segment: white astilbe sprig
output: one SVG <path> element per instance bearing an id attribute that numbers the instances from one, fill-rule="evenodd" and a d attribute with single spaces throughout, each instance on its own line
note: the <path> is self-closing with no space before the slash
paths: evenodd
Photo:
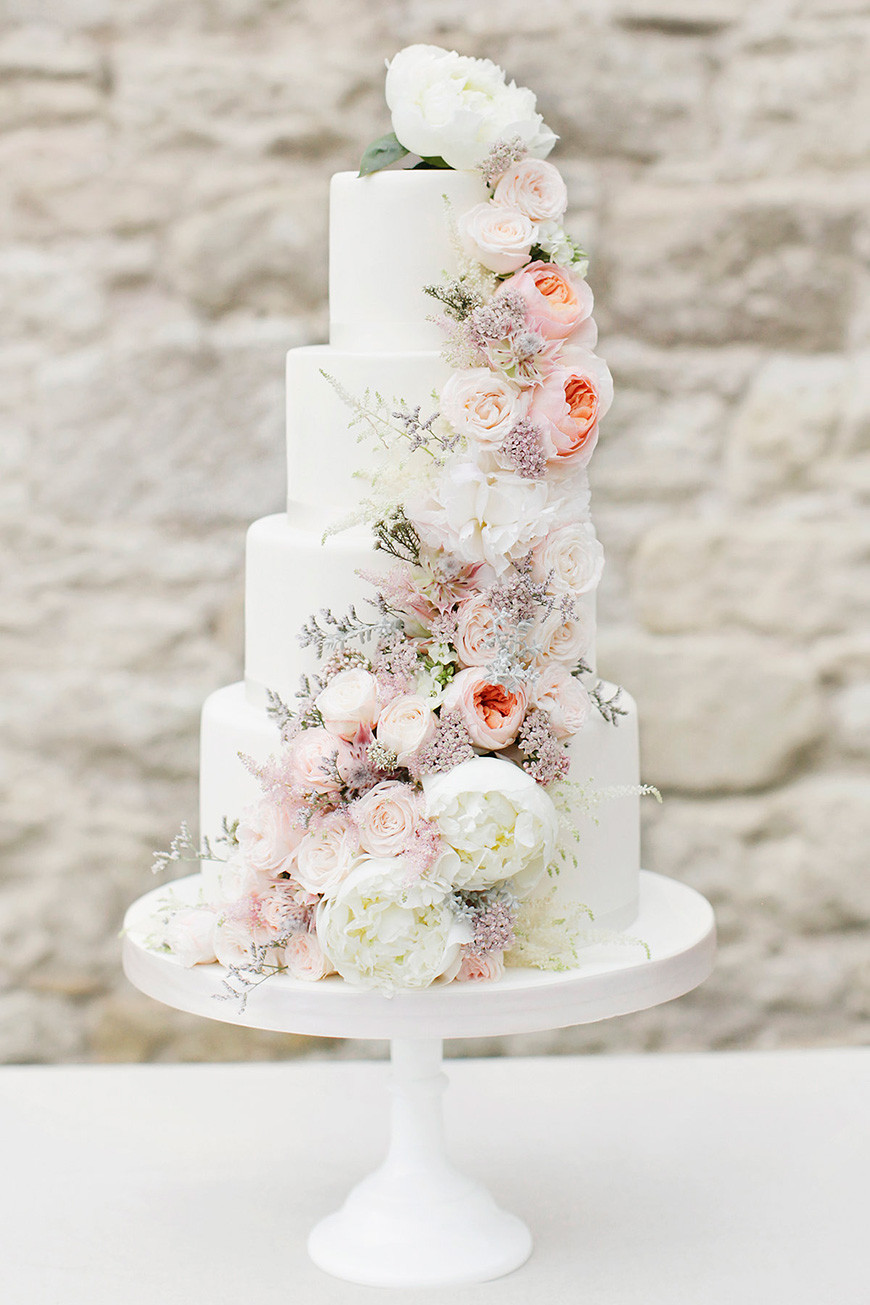
<path id="1" fill-rule="evenodd" d="M 660 805 L 663 801 L 659 790 L 654 786 L 646 784 L 595 787 L 593 783 L 583 784 L 573 780 L 560 779 L 550 787 L 549 793 L 555 804 L 563 825 L 569 828 L 575 838 L 581 838 L 581 830 L 574 818 L 578 815 L 597 823 L 597 814 L 600 807 L 607 802 L 624 797 L 635 797 L 652 796 Z"/>
<path id="2" fill-rule="evenodd" d="M 358 430 L 357 440 L 373 439 L 385 450 L 392 453 L 398 443 L 407 444 L 411 453 L 421 449 L 440 462 L 457 446 L 458 438 L 436 409 L 426 417 L 421 416 L 422 405 L 410 406 L 400 398 L 387 399 L 377 391 L 367 388 L 361 397 L 352 395 L 336 378 L 322 368 L 320 373 L 351 412 L 347 427 Z"/>
<path id="3" fill-rule="evenodd" d="M 505 965 L 515 967 L 528 966 L 544 970 L 559 972 L 575 967 L 578 963 L 586 922 L 594 918 L 590 909 L 582 903 L 573 903 L 567 906 L 556 902 L 556 888 L 547 893 L 535 895 L 519 903 L 518 911 L 514 926 L 515 944 L 505 955 Z"/>

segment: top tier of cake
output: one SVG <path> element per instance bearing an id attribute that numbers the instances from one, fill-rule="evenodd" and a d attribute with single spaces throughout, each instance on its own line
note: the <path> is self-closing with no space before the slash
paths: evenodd
<path id="1" fill-rule="evenodd" d="M 351 171 L 333 175 L 330 190 L 329 274 L 330 343 L 336 350 L 397 352 L 439 350 L 441 343 L 439 328 L 428 319 L 437 307 L 423 291 L 423 286 L 440 281 L 445 272 L 454 276 L 458 268 L 444 196 L 455 218 L 488 198 L 482 178 L 476 173 L 447 170 L 402 170 L 361 177 Z"/>

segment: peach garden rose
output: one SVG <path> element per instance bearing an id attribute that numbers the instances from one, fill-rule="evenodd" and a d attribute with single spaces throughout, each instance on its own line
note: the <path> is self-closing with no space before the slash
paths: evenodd
<path id="1" fill-rule="evenodd" d="M 549 262 L 535 261 L 524 267 L 503 283 L 501 291 L 519 294 L 525 300 L 528 323 L 547 340 L 563 340 L 584 328 L 584 337 L 593 329 L 584 327 L 584 323 L 592 320 L 593 294 L 586 281 L 570 269 Z M 577 343 L 588 343 L 585 338 Z"/>
<path id="2" fill-rule="evenodd" d="M 528 702 L 527 691 L 521 686 L 512 691 L 501 685 L 488 682 L 483 667 L 473 666 L 459 672 L 450 683 L 445 694 L 444 706 L 447 711 L 458 710 L 473 743 L 482 748 L 497 750 L 507 747 L 515 739 L 523 720 Z"/>
<path id="3" fill-rule="evenodd" d="M 362 849 L 374 857 L 396 857 L 408 847 L 421 818 L 421 804 L 417 793 L 406 784 L 396 781 L 383 781 L 375 786 L 353 804 L 352 815 Z"/>
<path id="4" fill-rule="evenodd" d="M 612 403 L 613 387 L 609 371 L 603 361 L 590 351 L 578 348 L 566 348 L 541 387 L 536 390 L 530 408 L 530 418 L 540 426 L 546 455 L 551 462 L 573 462 L 584 466 L 590 459 L 598 439 L 598 422 Z"/>

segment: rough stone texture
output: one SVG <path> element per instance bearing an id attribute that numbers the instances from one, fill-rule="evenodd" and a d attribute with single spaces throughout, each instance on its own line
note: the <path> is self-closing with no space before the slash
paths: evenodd
<path id="1" fill-rule="evenodd" d="M 324 334 L 327 179 L 386 129 L 382 61 L 400 45 L 422 39 L 493 57 L 538 90 L 572 194 L 571 226 L 590 248 L 602 341 L 618 390 L 593 466 L 596 520 L 610 559 L 600 594 L 602 671 L 625 679 L 641 703 L 646 777 L 661 785 L 665 804 L 646 803 L 646 862 L 707 892 L 717 909 L 723 946 L 715 976 L 694 994 L 669 1006 L 584 1029 L 451 1047 L 474 1052 L 833 1044 L 865 1041 L 870 1027 L 870 875 L 870 533 L 870 106 L 866 74 L 870 10 L 866 0 L 546 0 L 393 0 L 376 7 L 359 0 L 126 0 L 7 0 L 0 23 L 0 296 L 0 556 L 5 584 L 0 612 L 0 1060 L 216 1059 L 372 1052 L 372 1045 L 282 1038 L 183 1017 L 141 998 L 119 976 L 117 932 L 126 903 L 150 886 L 149 858 L 196 809 L 197 719 L 205 694 L 241 671 L 243 532 L 251 519 L 279 508 L 283 493 L 283 352 Z"/>

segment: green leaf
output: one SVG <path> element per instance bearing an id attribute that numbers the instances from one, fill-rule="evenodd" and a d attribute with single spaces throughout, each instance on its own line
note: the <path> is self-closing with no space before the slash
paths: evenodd
<path id="1" fill-rule="evenodd" d="M 359 172 L 360 177 L 379 171 L 407 155 L 409 151 L 400 143 L 394 133 L 389 133 L 370 144 L 362 156 Z"/>
<path id="2" fill-rule="evenodd" d="M 422 157 L 419 163 L 414 165 L 414 169 L 450 169 L 451 165 L 445 162 L 443 158 L 439 157 Z"/>

